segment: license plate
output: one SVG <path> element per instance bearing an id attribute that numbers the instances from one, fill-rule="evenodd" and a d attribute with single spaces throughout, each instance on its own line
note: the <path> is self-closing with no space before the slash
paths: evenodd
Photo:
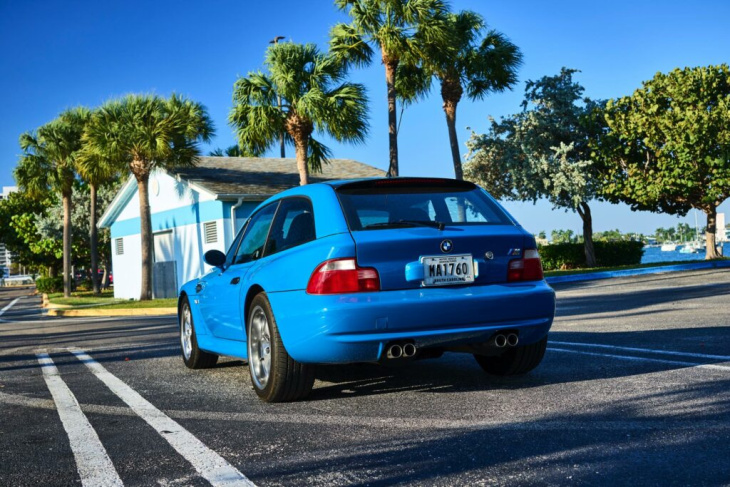
<path id="1" fill-rule="evenodd" d="M 473 257 L 469 254 L 462 255 L 436 256 L 421 257 L 421 261 L 423 266 L 424 275 L 423 286 L 455 285 L 474 282 Z"/>

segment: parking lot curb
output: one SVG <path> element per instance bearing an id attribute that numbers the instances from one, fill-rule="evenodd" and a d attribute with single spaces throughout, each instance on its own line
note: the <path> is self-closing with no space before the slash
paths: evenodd
<path id="1" fill-rule="evenodd" d="M 77 317 L 98 317 L 121 316 L 154 316 L 175 315 L 178 309 L 174 307 L 167 307 L 165 308 L 151 308 L 109 309 L 48 309 L 47 316 Z"/>
<path id="2" fill-rule="evenodd" d="M 619 270 L 567 275 L 563 276 L 554 276 L 546 277 L 546 281 L 550 284 L 585 281 L 650 274 L 657 274 L 670 272 L 722 268 L 730 268 L 730 260 L 719 261 L 699 262 L 693 263 L 669 265 L 643 268 Z"/>

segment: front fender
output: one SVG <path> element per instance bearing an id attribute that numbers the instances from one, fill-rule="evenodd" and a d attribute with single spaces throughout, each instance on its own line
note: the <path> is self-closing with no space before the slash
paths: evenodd
<path id="1" fill-rule="evenodd" d="M 187 297 L 191 310 L 196 335 L 211 335 L 210 331 L 207 326 L 204 318 L 200 310 L 198 296 L 198 292 L 196 288 L 201 279 L 194 279 L 183 285 L 180 291 L 178 303 L 178 308 L 179 310 L 182 300 Z"/>

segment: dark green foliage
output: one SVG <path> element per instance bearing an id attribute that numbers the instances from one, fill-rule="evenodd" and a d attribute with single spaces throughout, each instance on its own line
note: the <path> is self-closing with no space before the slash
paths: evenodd
<path id="1" fill-rule="evenodd" d="M 38 292 L 43 293 L 54 293 L 63 291 L 63 277 L 59 276 L 60 277 L 44 277 L 36 279 L 36 288 Z"/>
<path id="2" fill-rule="evenodd" d="M 706 259 L 719 257 L 715 247 L 715 231 L 717 207 L 730 197 L 730 66 L 724 65 L 677 69 L 666 74 L 658 73 L 630 96 L 608 101 L 604 111 L 604 117 L 609 129 L 607 136 L 591 140 L 593 155 L 601 164 L 603 181 L 602 196 L 612 202 L 623 202 L 635 209 L 683 215 L 693 208 L 703 211 L 707 215 Z"/>
<path id="3" fill-rule="evenodd" d="M 594 245 L 598 267 L 610 267 L 640 264 L 643 253 L 643 243 L 639 241 L 595 241 Z M 544 270 L 573 269 L 587 267 L 583 243 L 559 243 L 540 247 L 539 252 L 541 257 Z"/>

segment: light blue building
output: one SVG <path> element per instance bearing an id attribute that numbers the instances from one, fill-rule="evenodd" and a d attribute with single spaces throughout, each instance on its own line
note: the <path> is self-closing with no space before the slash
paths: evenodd
<path id="1" fill-rule="evenodd" d="M 299 177 L 295 159 L 207 157 L 200 157 L 197 166 L 170 171 L 157 170 L 150 176 L 149 199 L 152 224 L 154 254 L 153 286 L 155 297 L 175 296 L 180 286 L 189 280 L 201 275 L 209 270 L 202 257 L 207 250 L 216 249 L 225 252 L 238 231 L 256 206 L 271 195 L 298 185 Z M 111 229 L 112 247 L 112 270 L 114 278 L 114 294 L 116 298 L 138 299 L 141 291 L 141 263 L 140 208 L 136 179 L 131 175 L 100 219 L 99 227 Z M 332 159 L 330 164 L 324 165 L 322 173 L 311 175 L 310 182 L 342 179 L 384 176 L 383 171 L 353 160 Z"/>

